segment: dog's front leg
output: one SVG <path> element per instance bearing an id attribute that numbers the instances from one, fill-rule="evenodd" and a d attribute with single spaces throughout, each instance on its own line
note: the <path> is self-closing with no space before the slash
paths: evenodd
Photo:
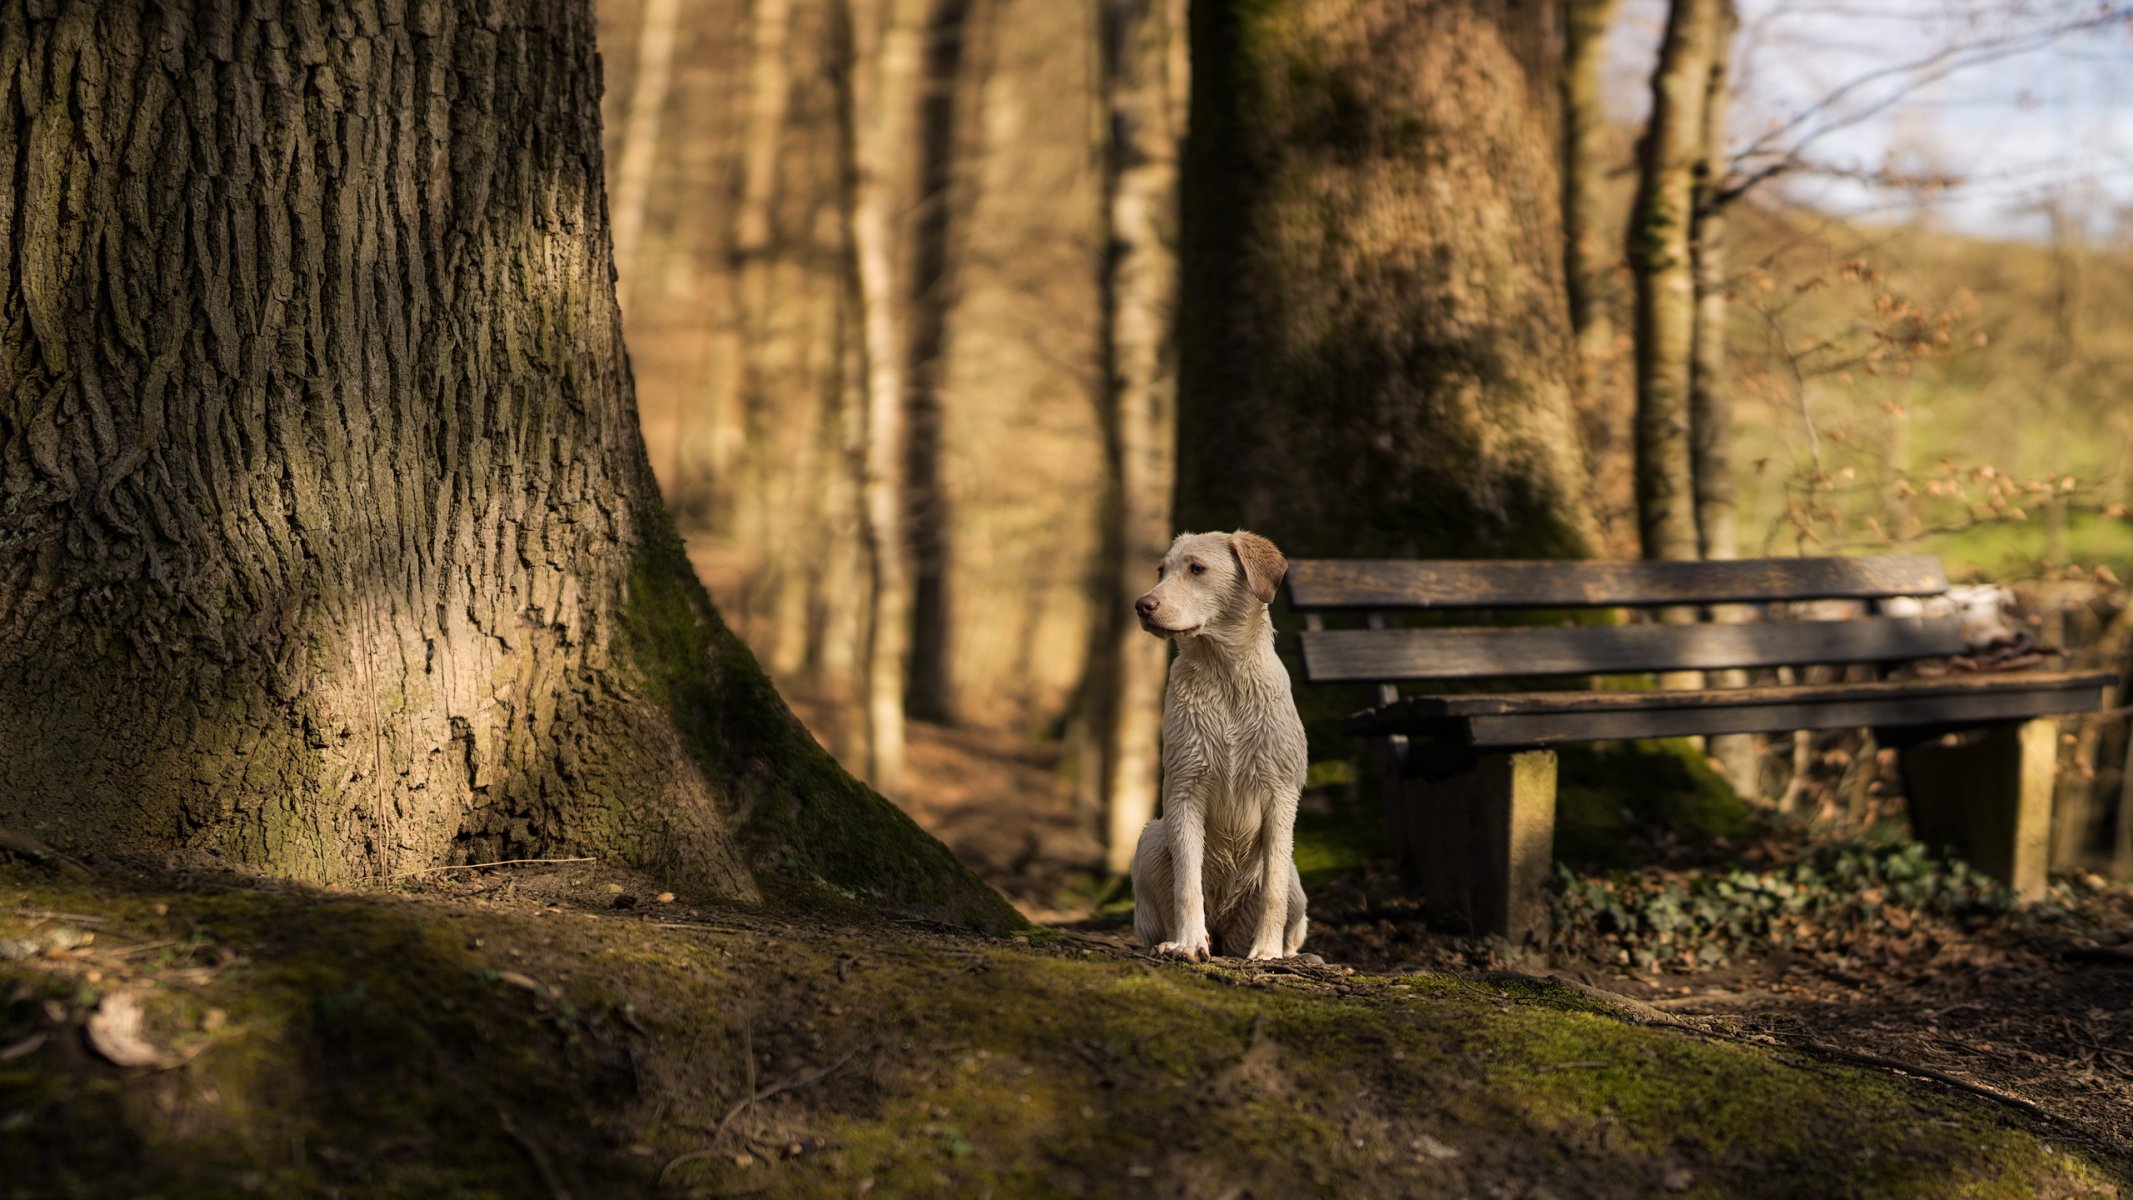
<path id="1" fill-rule="evenodd" d="M 1284 958 L 1284 937 L 1288 919 L 1293 861 L 1293 830 L 1296 801 L 1270 803 L 1261 833 L 1265 850 L 1261 865 L 1263 874 L 1260 882 L 1261 907 L 1247 958 L 1251 960 Z"/>
<path id="2" fill-rule="evenodd" d="M 1211 941 L 1207 926 L 1202 877 L 1205 837 L 1205 807 L 1183 787 L 1175 795 L 1165 799 L 1163 821 L 1171 855 L 1175 896 L 1173 941 L 1163 942 L 1156 948 L 1159 955 L 1189 961 L 1206 962 L 1211 956 Z"/>

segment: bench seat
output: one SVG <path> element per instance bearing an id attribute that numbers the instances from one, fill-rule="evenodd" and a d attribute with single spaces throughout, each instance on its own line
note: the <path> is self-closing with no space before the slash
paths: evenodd
<path id="1" fill-rule="evenodd" d="M 2115 675 L 2095 672 L 2008 672 L 1834 684 L 1669 691 L 1555 691 L 1406 697 L 1353 715 L 1342 724 L 1343 731 L 1360 736 L 1399 734 L 1427 737 L 1476 748 L 1538 747 L 1587 741 L 1856 728 L 1892 731 L 1946 729 L 2098 709 Z"/>

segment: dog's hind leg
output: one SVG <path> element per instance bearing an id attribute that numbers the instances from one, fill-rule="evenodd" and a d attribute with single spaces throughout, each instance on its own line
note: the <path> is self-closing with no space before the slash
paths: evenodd
<path id="1" fill-rule="evenodd" d="M 1131 872 L 1135 931 L 1144 946 L 1151 949 L 1172 939 L 1176 924 L 1174 913 L 1174 882 L 1171 854 L 1161 818 L 1146 824 L 1138 842 Z"/>
<path id="2" fill-rule="evenodd" d="M 1290 865 L 1287 922 L 1283 938 L 1283 957 L 1294 956 L 1300 952 L 1307 935 L 1306 898 L 1300 882 L 1300 875 L 1292 861 Z"/>

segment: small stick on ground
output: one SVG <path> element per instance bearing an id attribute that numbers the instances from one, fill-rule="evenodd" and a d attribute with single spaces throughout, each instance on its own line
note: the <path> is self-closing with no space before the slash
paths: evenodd
<path id="1" fill-rule="evenodd" d="M 496 1111 L 500 1126 L 522 1149 L 538 1171 L 549 1191 L 553 1200 L 571 1200 L 570 1195 L 555 1167 L 541 1147 L 519 1129 L 506 1110 L 499 1107 Z"/>
<path id="2" fill-rule="evenodd" d="M 402 879 L 442 872 L 522 865 L 543 865 L 585 863 L 597 861 L 594 857 L 571 857 L 567 858 L 531 858 L 429 867 L 395 874 L 392 879 Z"/>
<path id="3" fill-rule="evenodd" d="M 669 1161 L 660 1173 L 659 1179 L 663 1184 L 678 1167 L 710 1157 L 716 1153 L 718 1144 L 733 1121 L 754 1104 L 781 1093 L 797 1090 L 817 1082 L 839 1069 L 857 1053 L 855 1048 L 827 1066 L 780 1081 L 754 1092 L 734 1104 L 722 1118 L 712 1133 L 709 1144 L 703 1149 L 682 1154 Z"/>

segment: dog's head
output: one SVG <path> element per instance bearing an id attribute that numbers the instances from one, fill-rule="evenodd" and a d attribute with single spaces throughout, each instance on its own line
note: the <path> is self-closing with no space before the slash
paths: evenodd
<path id="1" fill-rule="evenodd" d="M 1157 567 L 1158 582 L 1134 603 L 1142 628 L 1161 637 L 1189 636 L 1256 617 L 1271 602 L 1288 564 L 1274 544 L 1263 536 L 1241 530 L 1233 533 L 1180 533 Z"/>

